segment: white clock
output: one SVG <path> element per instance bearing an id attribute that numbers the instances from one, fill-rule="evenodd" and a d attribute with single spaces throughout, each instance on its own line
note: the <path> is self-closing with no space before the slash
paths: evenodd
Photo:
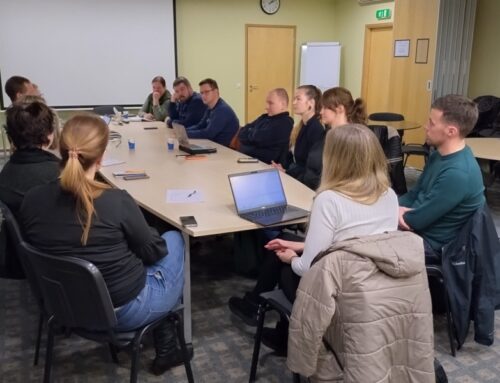
<path id="1" fill-rule="evenodd" d="M 280 6 L 280 0 L 260 0 L 261 9 L 267 14 L 271 15 L 276 13 L 279 10 Z"/>

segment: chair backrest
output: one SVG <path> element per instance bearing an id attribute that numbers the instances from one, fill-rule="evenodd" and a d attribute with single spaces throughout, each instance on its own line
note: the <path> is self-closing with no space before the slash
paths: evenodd
<path id="1" fill-rule="evenodd" d="M 21 279 L 25 278 L 25 273 L 23 269 L 22 261 L 19 256 L 17 250 L 17 246 L 22 240 L 21 232 L 14 216 L 6 204 L 0 201 L 0 223 L 0 277 L 4 278 Z"/>
<path id="2" fill-rule="evenodd" d="M 94 107 L 93 111 L 95 114 L 102 115 L 115 115 L 114 108 L 119 111 L 123 113 L 124 109 L 122 106 L 113 105 L 101 105 L 103 106 L 98 106 Z"/>
<path id="3" fill-rule="evenodd" d="M 400 114 L 388 112 L 379 112 L 377 113 L 373 113 L 368 116 L 369 120 L 374 121 L 404 121 L 404 116 Z"/>
<path id="4" fill-rule="evenodd" d="M 476 124 L 468 136 L 471 137 L 478 137 L 483 136 L 482 131 L 490 130 L 495 127 L 494 125 L 497 120 L 500 113 L 500 98 L 494 96 L 488 95 L 483 95 L 485 96 L 480 96 L 474 99 L 478 106 L 479 115 Z"/>
<path id="5" fill-rule="evenodd" d="M 73 257 L 65 256 L 58 257 L 44 254 L 23 241 L 20 246 L 22 254 L 27 257 L 33 269 L 36 273 L 41 290 L 46 310 L 49 315 L 54 315 L 58 323 L 69 328 L 82 328 L 90 330 L 109 330 L 116 325 L 117 320 L 108 290 L 100 271 L 90 262 Z"/>

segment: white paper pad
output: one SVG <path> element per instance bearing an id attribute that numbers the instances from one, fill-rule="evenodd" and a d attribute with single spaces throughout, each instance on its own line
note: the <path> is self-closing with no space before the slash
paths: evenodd
<path id="1" fill-rule="evenodd" d="M 195 203 L 204 202 L 203 193 L 199 190 L 191 189 L 169 189 L 166 193 L 166 203 Z"/>
<path id="2" fill-rule="evenodd" d="M 134 122 L 141 122 L 142 120 L 142 118 L 138 116 L 135 116 L 131 117 L 127 118 L 129 119 L 124 119 L 125 121 Z"/>

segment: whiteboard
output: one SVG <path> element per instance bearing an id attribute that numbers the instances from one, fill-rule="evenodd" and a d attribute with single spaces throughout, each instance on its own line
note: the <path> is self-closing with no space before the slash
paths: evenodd
<path id="1" fill-rule="evenodd" d="M 322 92 L 330 88 L 339 86 L 340 70 L 340 63 L 341 45 L 337 42 L 309 42 L 301 46 L 300 85 L 316 85 Z"/>
<path id="2" fill-rule="evenodd" d="M 3 100 L 2 109 L 11 103 L 4 90 L 5 81 L 13 75 L 25 76 L 38 85 L 49 105 L 56 107 L 86 107 L 98 105 L 141 105 L 151 91 L 151 79 L 157 75 L 165 76 L 169 88 L 176 76 L 175 25 L 174 0 L 15 0 L 0 0 L 0 71 Z"/>

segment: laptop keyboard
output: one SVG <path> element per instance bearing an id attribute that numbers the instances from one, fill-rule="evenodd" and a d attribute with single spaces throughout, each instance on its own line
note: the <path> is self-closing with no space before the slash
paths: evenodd
<path id="1" fill-rule="evenodd" d="M 278 207 L 274 207 L 258 210 L 244 214 L 247 215 L 252 218 L 267 217 L 272 216 L 283 215 L 287 207 L 285 206 L 276 206 Z"/>

